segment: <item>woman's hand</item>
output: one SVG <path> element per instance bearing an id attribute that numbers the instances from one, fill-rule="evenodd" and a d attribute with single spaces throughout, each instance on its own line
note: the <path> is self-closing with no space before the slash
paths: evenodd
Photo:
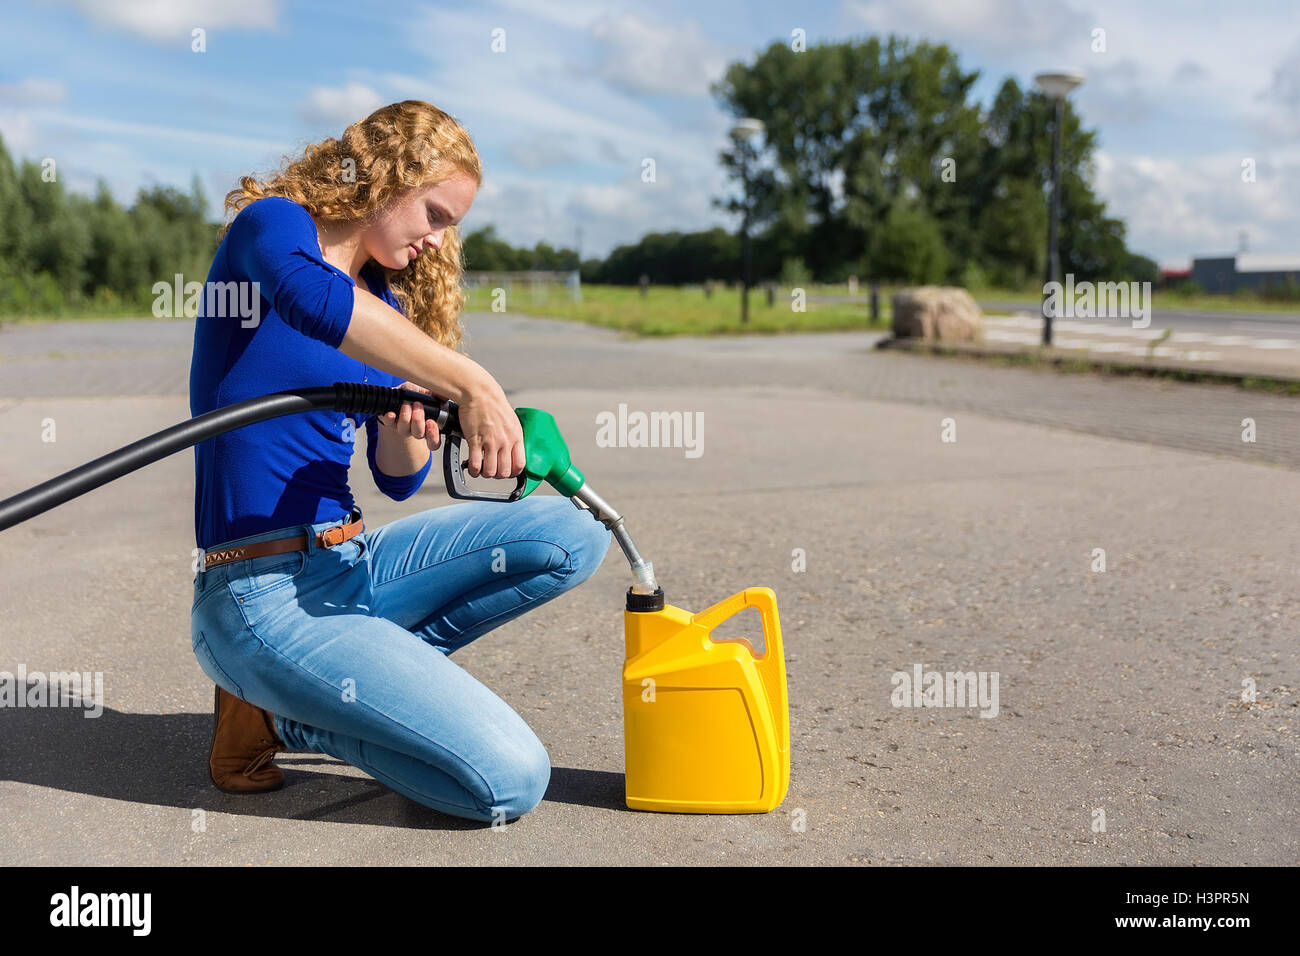
<path id="1" fill-rule="evenodd" d="M 430 450 L 437 450 L 441 443 L 441 435 L 437 425 L 433 420 L 425 417 L 423 406 L 412 402 L 404 402 L 399 414 L 390 412 L 376 417 L 378 425 L 393 432 L 398 437 L 414 439 L 424 438 Z M 422 386 L 406 381 L 397 387 L 430 395 L 434 394 Z"/>
<path id="2" fill-rule="evenodd" d="M 506 478 L 515 477 L 524 472 L 526 462 L 522 425 L 499 383 L 487 374 L 458 406 L 459 422 L 469 448 L 466 470 L 471 477 Z"/>

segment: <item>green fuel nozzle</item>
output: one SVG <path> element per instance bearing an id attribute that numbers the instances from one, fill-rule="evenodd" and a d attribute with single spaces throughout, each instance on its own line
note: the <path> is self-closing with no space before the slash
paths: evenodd
<path id="1" fill-rule="evenodd" d="M 527 496 L 543 482 L 550 484 L 557 492 L 570 498 L 576 507 L 587 511 L 610 530 L 627 558 L 637 582 L 632 588 L 633 593 L 653 594 L 658 588 L 652 564 L 642 558 L 624 524 L 624 518 L 588 485 L 582 472 L 572 464 L 569 451 L 553 415 L 537 408 L 521 407 L 515 409 L 523 430 L 526 462 L 524 471 L 518 476 L 515 489 L 508 493 L 477 492 L 470 489 L 465 481 L 461 444 L 464 438 L 459 421 L 457 404 L 449 400 L 430 400 L 430 396 L 399 388 L 399 402 L 419 402 L 425 406 L 427 416 L 436 421 L 441 432 L 449 438 L 444 443 L 443 471 L 448 493 L 452 497 L 468 500 L 515 501 Z"/>

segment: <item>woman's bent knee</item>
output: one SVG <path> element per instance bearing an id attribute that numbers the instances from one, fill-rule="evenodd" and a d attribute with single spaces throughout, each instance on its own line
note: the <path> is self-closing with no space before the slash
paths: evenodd
<path id="1" fill-rule="evenodd" d="M 516 818 L 532 810 L 542 801 L 549 784 L 551 769 L 549 757 L 543 745 L 534 738 L 534 745 L 518 749 L 489 779 L 494 802 L 490 810 L 492 820 Z"/>
<path id="2" fill-rule="evenodd" d="M 613 538 L 611 531 L 595 518 L 591 512 L 575 508 L 571 519 L 570 534 L 564 543 L 572 556 L 574 566 L 573 575 L 575 584 L 581 583 L 594 574 L 603 562 L 607 554 Z"/>

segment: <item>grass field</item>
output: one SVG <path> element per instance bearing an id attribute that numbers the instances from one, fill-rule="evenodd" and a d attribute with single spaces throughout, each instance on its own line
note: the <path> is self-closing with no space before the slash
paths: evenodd
<path id="1" fill-rule="evenodd" d="M 539 283 L 534 289 L 519 281 L 504 291 L 503 311 L 584 322 L 646 336 L 746 334 L 887 329 L 891 315 L 888 297 L 881 293 L 879 322 L 873 326 L 867 302 L 822 301 L 820 289 L 808 288 L 803 311 L 796 311 L 791 289 L 779 289 L 771 306 L 763 289 L 750 289 L 748 322 L 742 325 L 740 289 L 717 288 L 709 298 L 699 286 L 649 288 L 644 298 L 637 287 L 583 285 L 581 302 L 575 302 L 567 288 Z M 491 289 L 467 289 L 467 311 L 492 311 L 496 295 Z"/>
<path id="2" fill-rule="evenodd" d="M 740 323 L 740 291 L 735 288 L 718 288 L 710 299 L 699 286 L 649 288 L 644 299 L 637 288 L 616 286 L 583 286 L 581 302 L 574 302 L 568 289 L 541 284 L 531 289 L 523 282 L 505 290 L 504 311 L 585 322 L 647 336 L 690 334 L 702 335 L 888 329 L 892 313 L 891 299 L 898 286 L 881 286 L 879 292 L 880 320 L 872 324 L 866 287 L 860 285 L 856 297 L 850 297 L 847 285 L 810 285 L 805 288 L 805 312 L 794 311 L 791 288 L 779 288 L 770 307 L 763 289 L 751 290 L 748 325 Z M 1300 313 L 1300 303 L 1265 302 L 1253 296 L 1184 295 L 1171 291 L 1153 292 L 1152 309 L 1157 317 L 1161 308 L 1184 310 L 1227 310 Z M 985 289 L 971 291 L 977 299 L 1020 304 L 1035 310 L 1041 301 L 1041 294 L 1033 291 Z M 494 294 L 488 289 L 467 289 L 469 311 L 491 311 Z"/>
<path id="3" fill-rule="evenodd" d="M 803 311 L 796 311 L 791 287 L 778 288 L 772 306 L 762 288 L 750 289 L 748 324 L 740 323 L 740 289 L 719 287 L 707 298 L 701 286 L 651 286 L 644 298 L 637 287 L 583 285 L 581 302 L 574 302 L 567 288 L 542 284 L 530 289 L 526 283 L 518 282 L 504 291 L 504 312 L 577 321 L 621 330 L 641 336 L 769 334 L 822 331 L 887 330 L 891 319 L 891 296 L 898 286 L 879 287 L 880 318 L 875 324 L 871 321 L 867 286 L 860 285 L 856 297 L 850 297 L 847 285 L 808 284 L 804 289 Z M 1293 313 L 1300 313 L 1300 303 L 1269 302 L 1252 295 L 1217 296 L 1180 294 L 1172 291 L 1154 291 L 1152 300 L 1153 318 L 1158 321 L 1160 309 Z M 63 319 L 104 319 L 149 317 L 151 308 L 130 308 L 114 302 L 68 310 L 62 315 L 0 315 L 0 323 L 48 322 Z M 989 289 L 971 290 L 976 299 L 1019 304 L 1033 311 L 1042 299 L 1034 290 Z M 494 295 L 491 289 L 467 289 L 467 311 L 493 312 Z"/>

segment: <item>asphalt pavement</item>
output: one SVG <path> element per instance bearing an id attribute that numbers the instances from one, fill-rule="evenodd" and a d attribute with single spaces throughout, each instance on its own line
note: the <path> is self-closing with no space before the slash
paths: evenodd
<path id="1" fill-rule="evenodd" d="M 193 536 L 193 454 L 176 454 L 0 534 L 0 670 L 101 672 L 104 711 L 93 719 L 72 707 L 0 707 L 0 864 L 834 864 L 1295 864 L 1300 861 L 1297 731 L 1300 686 L 1300 607 L 1295 547 L 1300 530 L 1300 402 L 1221 386 L 1076 375 L 877 351 L 871 334 L 634 341 L 604 329 L 523 317 L 474 314 L 467 319 L 469 352 L 502 382 L 514 403 L 552 411 L 590 484 L 621 512 L 673 605 L 696 612 L 748 586 L 771 586 L 778 597 L 789 679 L 792 781 L 784 804 L 766 815 L 653 814 L 624 807 L 621 692 L 623 594 L 632 577 L 617 547 L 584 585 L 480 638 L 451 658 L 496 691 L 528 721 L 552 755 L 552 784 L 541 806 L 505 827 L 482 826 L 421 807 L 332 757 L 283 753 L 284 790 L 241 798 L 216 791 L 206 779 L 212 691 L 188 644 Z M 191 322 L 139 321 L 0 327 L 0 498 L 186 418 Z M 602 447 L 596 417 L 626 408 L 702 414 L 700 455 L 679 447 Z M 898 707 L 896 675 L 928 670 L 998 675 L 996 715 L 971 707 Z M 407 502 L 387 500 L 370 483 L 361 440 L 353 462 L 354 489 L 371 528 L 415 511 L 452 506 L 436 474 Z"/>
<path id="2" fill-rule="evenodd" d="M 1300 310 L 1272 312 L 1220 309 L 1216 310 L 1167 308 L 1162 305 L 1152 309 L 1150 328 L 1162 330 L 1166 328 L 1207 334 L 1242 335 L 1267 338 L 1282 337 L 1300 338 Z M 986 313 L 1023 313 L 1036 316 L 1041 324 L 1041 312 L 1037 307 L 1020 303 L 981 299 L 977 302 Z M 1122 328 L 1131 325 L 1133 318 L 1096 316 L 1087 318 L 1088 323 Z"/>

